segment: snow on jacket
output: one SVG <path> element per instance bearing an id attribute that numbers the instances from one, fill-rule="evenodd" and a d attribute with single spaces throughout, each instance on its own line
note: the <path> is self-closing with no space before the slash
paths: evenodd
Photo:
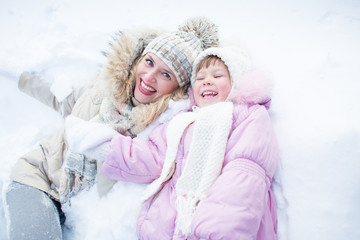
<path id="1" fill-rule="evenodd" d="M 49 84 L 42 81 L 40 77 L 29 73 L 23 73 L 20 77 L 18 86 L 20 90 L 51 107 L 65 117 L 70 114 L 84 120 L 89 120 L 98 114 L 102 102 L 105 96 L 115 100 L 117 97 L 130 98 L 123 94 L 129 94 L 129 91 L 125 92 L 123 88 L 131 88 L 135 83 L 128 80 L 129 73 L 136 59 L 140 57 L 143 50 L 150 41 L 162 33 L 156 30 L 141 28 L 122 32 L 112 44 L 112 48 L 106 54 L 108 61 L 102 68 L 99 74 L 94 78 L 83 83 L 72 92 L 66 99 L 61 102 L 57 101 L 56 97 L 51 93 Z M 65 155 L 68 148 L 64 139 L 64 129 L 61 129 L 57 134 L 41 142 L 37 148 L 27 153 L 19 159 L 12 170 L 10 178 L 15 181 L 35 187 L 47 193 L 55 199 L 59 200 L 58 189 L 60 185 L 60 177 L 63 171 L 62 166 Z"/>
<path id="2" fill-rule="evenodd" d="M 243 98 L 234 106 L 232 127 L 229 136 L 222 170 L 220 175 L 210 189 L 205 199 L 199 203 L 191 224 L 191 236 L 187 239 L 244 239 L 271 240 L 277 238 L 276 230 L 277 226 L 276 203 L 271 187 L 271 182 L 278 162 L 278 146 L 270 117 L 267 110 L 270 100 L 264 89 L 249 92 L 249 98 Z M 111 142 L 107 158 L 103 165 L 102 172 L 105 176 L 113 179 L 141 183 L 149 183 L 160 177 L 167 150 L 166 135 L 168 124 L 163 124 L 155 129 L 149 136 L 149 141 L 117 135 Z M 189 151 L 194 126 L 192 124 L 185 130 L 180 143 L 175 161 L 176 165 L 175 170 L 171 178 L 163 184 L 161 190 L 145 201 L 139 214 L 137 225 L 137 234 L 139 239 L 185 239 L 183 235 L 174 235 L 177 212 L 175 205 L 176 199 L 175 186 L 182 173 Z M 267 88 L 261 85 L 260 88 Z"/>

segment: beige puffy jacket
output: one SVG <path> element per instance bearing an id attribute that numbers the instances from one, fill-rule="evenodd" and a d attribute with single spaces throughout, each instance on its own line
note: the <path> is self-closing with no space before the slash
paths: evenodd
<path id="1" fill-rule="evenodd" d="M 141 56 L 142 52 L 148 43 L 162 32 L 143 28 L 121 32 L 116 40 L 111 44 L 111 48 L 106 54 L 108 61 L 101 69 L 98 75 L 93 79 L 85 82 L 76 89 L 62 102 L 57 101 L 56 97 L 51 93 L 49 84 L 42 81 L 38 76 L 28 73 L 24 73 L 20 76 L 19 85 L 20 90 L 33 97 L 56 110 L 65 117 L 70 114 L 74 116 L 88 121 L 98 114 L 104 96 L 113 100 L 121 95 L 123 99 L 128 99 L 135 84 L 135 80 L 129 81 L 130 70 Z M 10 178 L 15 181 L 37 188 L 49 194 L 50 196 L 59 201 L 59 196 L 58 191 L 60 184 L 60 178 L 63 173 L 62 166 L 67 147 L 64 138 L 64 127 L 55 135 L 42 141 L 37 148 L 24 155 L 18 160 L 13 169 Z"/>
<path id="2" fill-rule="evenodd" d="M 57 190 L 60 185 L 61 168 L 67 148 L 64 139 L 64 129 L 61 129 L 57 134 L 42 141 L 38 147 L 21 157 L 17 162 L 10 176 L 12 180 L 35 187 L 49 194 L 58 201 L 59 197 Z M 102 98 L 100 92 L 89 82 L 84 84 L 74 91 L 61 103 L 57 101 L 55 96 L 50 92 L 49 85 L 40 80 L 38 76 L 24 72 L 20 77 L 19 84 L 19 89 L 31 96 L 52 107 L 65 117 L 70 114 L 85 120 L 89 120 L 98 114 Z"/>

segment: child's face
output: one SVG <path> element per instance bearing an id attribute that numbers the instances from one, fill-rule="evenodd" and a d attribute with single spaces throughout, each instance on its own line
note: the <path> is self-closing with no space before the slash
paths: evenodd
<path id="1" fill-rule="evenodd" d="M 210 105 L 221 102 L 226 100 L 231 89 L 231 84 L 230 75 L 228 70 L 225 64 L 221 61 L 217 61 L 208 67 L 201 68 L 196 75 L 196 79 L 193 85 L 193 89 L 194 99 L 198 107 L 202 107 Z"/>

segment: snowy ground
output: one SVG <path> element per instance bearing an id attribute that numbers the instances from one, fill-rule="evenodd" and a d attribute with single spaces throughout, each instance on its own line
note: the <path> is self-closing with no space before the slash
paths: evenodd
<path id="1" fill-rule="evenodd" d="M 100 1 L 70 0 L 14 0 L 10 1 L 0 0 L 0 106 L 2 110 L 0 114 L 0 192 L 6 186 L 11 168 L 19 156 L 26 152 L 40 140 L 55 133 L 64 122 L 58 114 L 18 91 L 16 85 L 19 74 L 25 70 L 41 72 L 48 80 L 53 82 L 53 90 L 60 100 L 65 96 L 73 84 L 94 75 L 105 59 L 101 54 L 117 30 L 142 25 L 173 30 L 187 17 L 198 15 L 207 16 L 218 24 L 223 38 L 240 39 L 247 44 L 257 65 L 271 72 L 276 83 L 273 95 L 272 115 L 281 146 L 281 162 L 275 186 L 279 207 L 279 240 L 325 239 L 329 240 L 348 239 L 360 239 L 360 68 L 360 1 L 349 0 L 288 1 L 284 0 L 260 1 L 230 0 L 134 1 L 104 0 Z M 128 212 L 115 212 L 117 204 L 131 204 L 132 196 L 125 198 L 114 193 L 112 198 L 100 201 L 93 190 L 77 197 L 72 205 L 80 207 L 69 214 L 69 222 L 77 223 L 76 228 L 67 232 L 68 239 L 120 239 L 134 239 L 132 224 L 136 217 L 125 217 Z M 4 210 L 0 205 L 0 239 L 6 239 Z M 125 184 L 117 187 L 120 192 L 130 188 L 141 191 L 141 186 Z"/>

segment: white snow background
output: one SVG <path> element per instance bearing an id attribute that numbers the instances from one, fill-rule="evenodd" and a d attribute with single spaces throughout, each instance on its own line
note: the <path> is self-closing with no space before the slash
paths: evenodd
<path id="1" fill-rule="evenodd" d="M 76 0 L 0 0 L 0 191 L 4 192 L 11 169 L 18 157 L 30 150 L 42 139 L 55 133 L 62 126 L 64 119 L 54 111 L 17 90 L 17 79 L 22 71 L 36 71 L 53 84 L 52 89 L 59 99 L 64 98 L 74 84 L 93 76 L 106 60 L 100 52 L 108 50 L 108 43 L 118 30 L 141 26 L 146 26 L 174 30 L 187 18 L 193 16 L 207 16 L 219 26 L 222 39 L 240 39 L 249 49 L 256 65 L 270 72 L 274 79 L 274 87 L 271 113 L 281 147 L 281 159 L 274 187 L 278 202 L 279 240 L 325 239 L 329 240 L 350 239 L 360 239 L 360 8 L 360 0 L 320 0 L 316 1 L 274 0 L 230 1 L 224 0 L 131 1 L 111 0 L 94 1 Z M 142 187 L 134 184 L 124 184 L 116 187 L 109 197 L 99 200 L 94 189 L 76 196 L 73 200 L 73 208 L 67 211 L 67 224 L 74 228 L 65 230 L 65 239 L 136 239 L 133 224 L 136 218 L 135 209 L 130 207 L 124 208 L 136 200 L 136 194 L 129 196 L 123 194 L 129 187 L 141 191 Z M 6 239 L 4 206 L 0 206 L 0 239 Z"/>

